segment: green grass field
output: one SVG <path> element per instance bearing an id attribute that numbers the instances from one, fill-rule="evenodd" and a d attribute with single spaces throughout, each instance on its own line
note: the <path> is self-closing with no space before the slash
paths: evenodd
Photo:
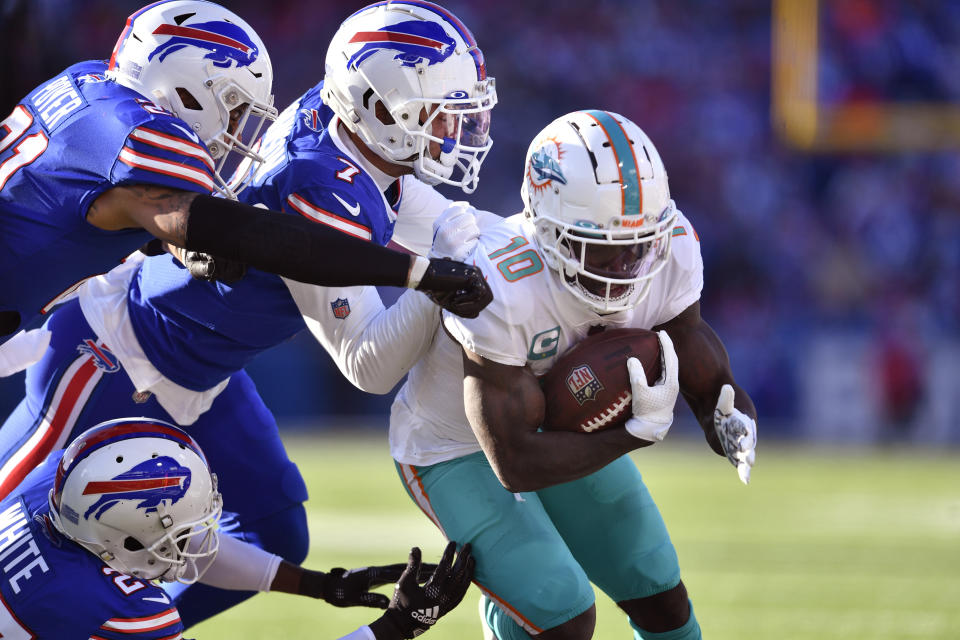
<path id="1" fill-rule="evenodd" d="M 712 640 L 755 639 L 824 640 L 960 639 L 960 454 L 953 452 L 842 449 L 831 453 L 787 444 L 761 447 L 751 486 L 741 485 L 733 468 L 702 445 L 674 440 L 638 452 L 634 457 L 668 524 L 705 638 Z M 348 438 L 330 436 L 314 439 L 288 438 L 288 449 L 303 471 L 312 495 L 308 505 L 312 541 L 307 566 L 322 569 L 403 562 L 411 545 L 420 545 L 426 559 L 437 560 L 444 543 L 437 531 L 406 496 L 391 464 L 385 438 Z M 373 609 L 336 609 L 320 602 L 283 594 L 261 594 L 239 607 L 192 629 L 187 635 L 201 640 L 274 638 L 324 640 L 340 637 L 376 617 Z M 478 591 L 472 587 L 463 603 L 425 637 L 437 639 L 479 639 Z M 632 638 L 621 611 L 600 593 L 596 639 Z"/>

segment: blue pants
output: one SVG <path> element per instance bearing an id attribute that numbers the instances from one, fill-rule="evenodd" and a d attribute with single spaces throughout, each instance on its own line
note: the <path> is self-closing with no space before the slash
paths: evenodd
<path id="1" fill-rule="evenodd" d="M 143 416 L 175 422 L 153 397 L 139 394 L 110 350 L 102 344 L 82 316 L 77 300 L 57 308 L 46 324 L 53 334 L 45 357 L 26 371 L 26 396 L 0 428 L 0 496 L 8 494 L 52 450 L 65 446 L 77 435 L 100 422 L 117 418 Z M 304 503 L 308 493 L 298 468 L 287 456 L 274 417 L 261 400 L 249 376 L 243 371 L 236 373 L 212 405 L 194 424 L 184 427 L 200 445 L 218 479 L 225 512 L 231 512 L 240 526 L 232 533 L 299 565 L 305 558 L 309 547 Z M 201 621 L 253 595 L 249 592 L 226 591 L 195 584 L 177 595 L 176 603 L 186 627 Z"/>

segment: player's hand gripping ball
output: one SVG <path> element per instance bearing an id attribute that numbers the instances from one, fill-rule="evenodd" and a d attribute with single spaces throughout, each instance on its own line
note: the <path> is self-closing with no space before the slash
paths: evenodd
<path id="1" fill-rule="evenodd" d="M 565 353 L 543 377 L 541 382 L 546 402 L 544 429 L 589 433 L 622 425 L 633 416 L 631 386 L 627 364 L 627 358 L 636 357 L 642 365 L 648 384 L 653 385 L 661 376 L 661 348 L 656 332 L 640 329 L 612 329 L 589 336 Z"/>

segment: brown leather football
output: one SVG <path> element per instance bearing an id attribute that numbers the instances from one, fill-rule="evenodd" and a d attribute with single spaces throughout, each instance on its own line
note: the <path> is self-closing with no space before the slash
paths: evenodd
<path id="1" fill-rule="evenodd" d="M 649 384 L 653 384 L 661 375 L 661 357 L 659 341 L 655 332 L 641 329 L 611 329 L 589 336 L 561 356 L 541 380 L 546 402 L 544 429 L 588 433 L 624 424 L 632 414 L 632 397 L 626 360 L 632 356 L 638 358 L 642 364 Z"/>

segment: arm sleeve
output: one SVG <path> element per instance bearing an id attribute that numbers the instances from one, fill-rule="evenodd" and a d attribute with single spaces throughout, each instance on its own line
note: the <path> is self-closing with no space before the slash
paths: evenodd
<path id="1" fill-rule="evenodd" d="M 198 582 L 226 590 L 268 591 L 274 579 L 281 560 L 280 556 L 269 553 L 258 547 L 225 534 L 221 534 L 219 551 L 206 569 Z"/>
<path id="2" fill-rule="evenodd" d="M 431 344 L 440 320 L 440 309 L 422 293 L 415 291 L 405 292 L 394 305 L 385 309 L 374 287 L 334 288 L 316 287 L 285 279 L 286 284 L 310 331 L 332 357 L 343 374 L 356 386 L 367 393 L 387 394 L 420 358 Z M 334 304 L 339 311 L 339 315 L 334 313 Z"/>
<path id="3" fill-rule="evenodd" d="M 185 248 L 239 261 L 264 271 L 302 282 L 324 286 L 382 285 L 406 287 L 411 261 L 409 256 L 344 234 L 331 227 L 317 224 L 304 218 L 260 209 L 234 201 L 202 195 L 191 202 L 187 224 Z"/>

